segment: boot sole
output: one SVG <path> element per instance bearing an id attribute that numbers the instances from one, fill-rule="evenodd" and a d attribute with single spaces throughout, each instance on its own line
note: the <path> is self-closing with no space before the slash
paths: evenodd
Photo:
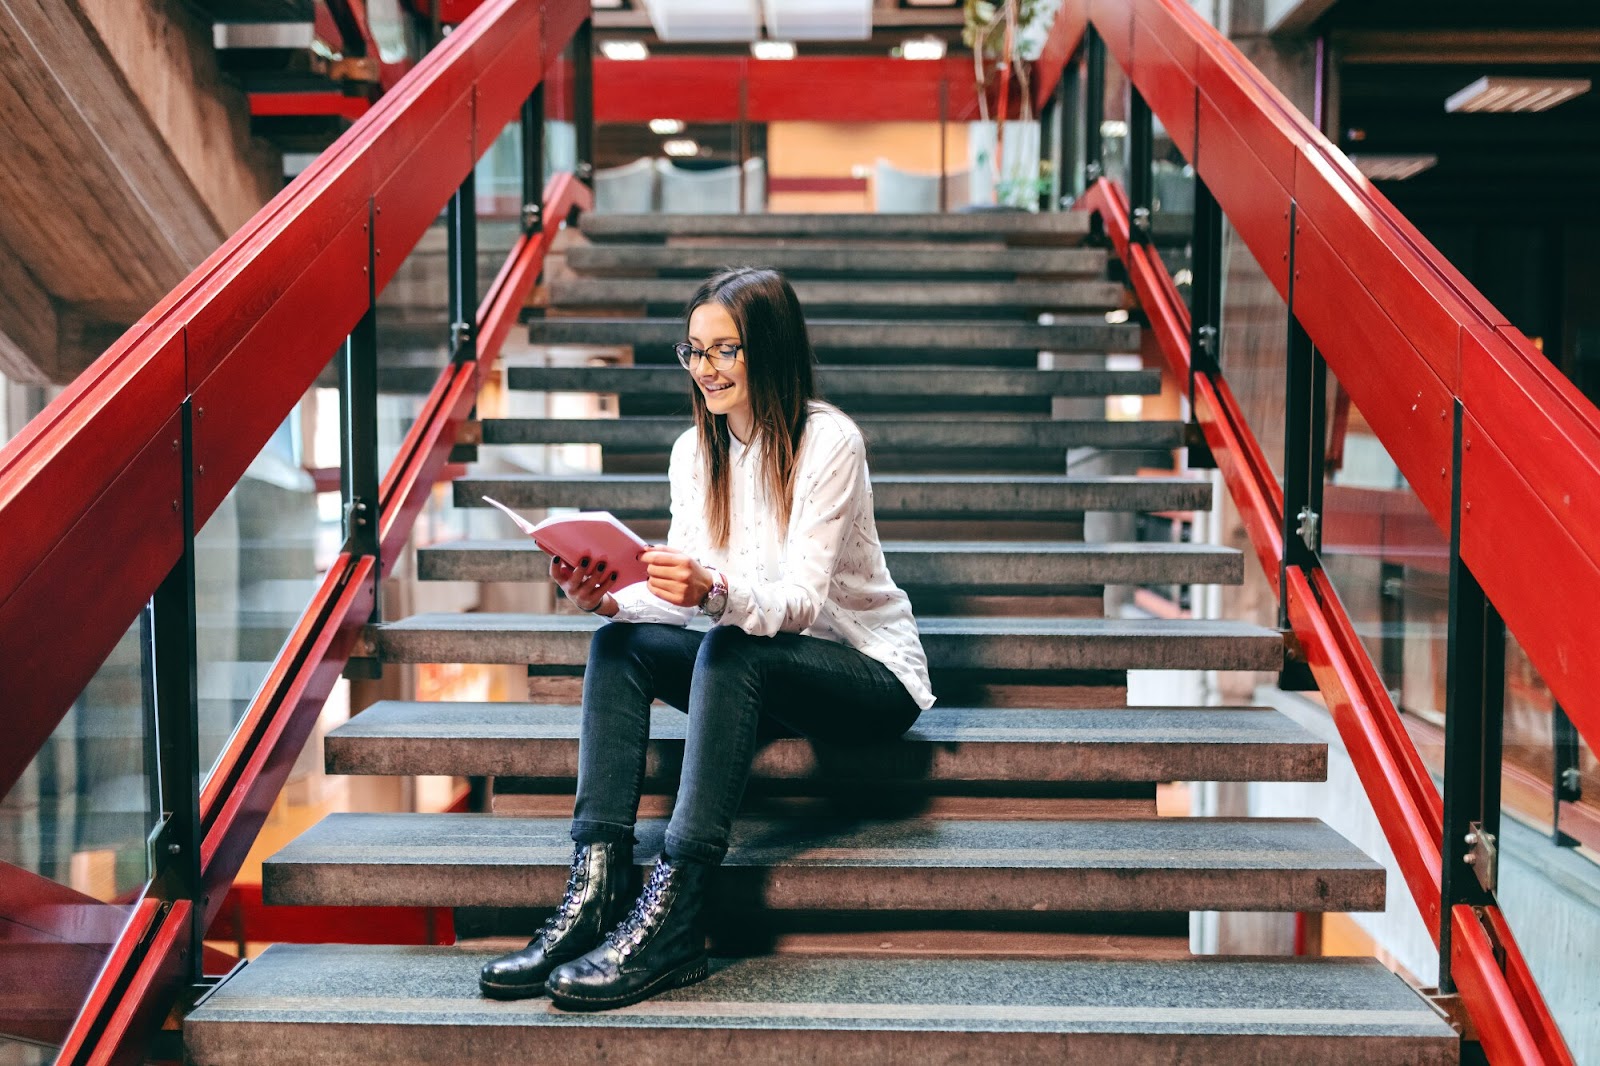
<path id="1" fill-rule="evenodd" d="M 543 983 L 530 986 L 513 986 L 501 985 L 485 982 L 480 979 L 479 985 L 481 994 L 488 998 L 499 1000 L 516 1000 L 540 997 L 546 994 L 546 989 Z"/>
<path id="2" fill-rule="evenodd" d="M 604 998 L 573 998 L 545 988 L 553 1004 L 561 1009 L 571 1011 L 593 1011 L 619 1008 L 640 1002 L 662 992 L 696 983 L 705 979 L 709 973 L 708 957 L 703 956 L 698 959 L 667 972 L 641 988 L 624 996 Z"/>

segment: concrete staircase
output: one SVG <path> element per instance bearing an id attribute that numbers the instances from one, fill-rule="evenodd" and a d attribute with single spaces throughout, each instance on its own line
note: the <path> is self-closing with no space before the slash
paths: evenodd
<path id="1" fill-rule="evenodd" d="M 1205 510 L 1213 504 L 1209 481 L 1112 473 L 1154 464 L 1183 438 L 1175 423 L 1106 421 L 1104 396 L 1157 392 L 1155 373 L 1105 370 L 1105 353 L 1138 350 L 1138 326 L 1106 324 L 1103 312 L 1125 302 L 1078 215 L 587 217 L 532 342 L 633 346 L 633 366 L 512 367 L 511 388 L 613 394 L 620 418 L 484 420 L 481 445 L 598 444 L 601 474 L 472 475 L 455 483 L 455 506 L 476 507 L 485 492 L 522 509 L 603 505 L 655 536 L 665 527 L 667 448 L 686 423 L 688 383 L 669 355 L 692 279 L 726 262 L 774 263 L 791 272 L 811 314 L 826 395 L 858 419 L 868 437 L 876 504 L 891 570 L 915 602 L 940 703 L 897 743 L 840 751 L 786 738 L 763 747 L 715 898 L 712 978 L 629 1009 L 595 1015 L 563 1015 L 543 1000 L 503 1004 L 478 997 L 475 973 L 490 949 L 310 945 L 273 947 L 208 997 L 184 1024 L 193 1063 L 331 1062 L 1032 1061 L 1123 1063 L 1446 1063 L 1458 1060 L 1458 1038 L 1423 999 L 1373 960 L 1189 957 L 1187 911 L 1360 912 L 1384 907 L 1383 868 L 1316 820 L 1158 817 L 1159 781 L 1321 781 L 1326 747 L 1275 710 L 1126 706 L 1127 670 L 1278 670 L 1285 654 L 1277 631 L 1226 621 L 1122 616 L 1107 588 L 1241 582 L 1240 555 L 1205 545 L 1085 537 L 1141 513 Z M 281 905 L 414 905 L 458 907 L 458 928 L 524 935 L 560 896 L 571 848 L 566 833 L 577 763 L 577 682 L 596 620 L 562 605 L 551 614 L 419 614 L 375 628 L 365 651 L 387 663 L 525 663 L 542 702 L 499 704 L 383 702 L 328 737 L 327 768 L 335 774 L 452 774 L 492 780 L 493 814 L 333 814 L 265 864 L 266 901 Z M 418 576 L 426 580 L 543 581 L 548 560 L 523 538 L 447 543 L 418 553 Z M 637 853 L 642 864 L 656 854 L 683 751 L 684 716 L 656 709 Z"/>

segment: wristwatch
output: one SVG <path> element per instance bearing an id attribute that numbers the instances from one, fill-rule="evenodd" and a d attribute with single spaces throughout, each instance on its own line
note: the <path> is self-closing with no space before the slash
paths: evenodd
<path id="1" fill-rule="evenodd" d="M 714 621 L 718 621 L 726 609 L 728 597 L 728 586 L 725 577 L 718 571 L 712 570 L 713 583 L 700 605 L 700 610 Z"/>

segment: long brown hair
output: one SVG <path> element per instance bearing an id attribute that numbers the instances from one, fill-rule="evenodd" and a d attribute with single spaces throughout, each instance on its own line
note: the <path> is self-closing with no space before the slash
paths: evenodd
<path id="1" fill-rule="evenodd" d="M 780 527 L 787 528 L 791 515 L 798 454 L 811 403 L 816 397 L 813 370 L 815 359 L 798 299 L 788 281 L 776 270 L 746 267 L 727 270 L 708 278 L 694 293 L 685 310 L 685 325 L 698 307 L 712 301 L 726 309 L 738 328 L 753 416 L 752 446 L 760 443 L 761 477 L 769 502 L 777 509 Z M 707 523 L 713 545 L 725 549 L 730 533 L 729 430 L 726 417 L 710 413 L 700 389 L 690 385 L 695 421 L 710 490 L 705 501 Z"/>

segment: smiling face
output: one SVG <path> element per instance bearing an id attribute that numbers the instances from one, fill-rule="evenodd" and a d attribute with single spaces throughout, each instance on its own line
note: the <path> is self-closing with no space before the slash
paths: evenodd
<path id="1" fill-rule="evenodd" d="M 738 359 L 730 366 L 720 369 L 711 358 L 702 358 L 692 364 L 690 373 L 703 396 L 710 414 L 727 416 L 730 431 L 743 440 L 748 440 L 753 418 L 745 351 L 740 351 Z M 739 345 L 742 341 L 736 323 L 726 307 L 714 300 L 703 303 L 694 309 L 689 320 L 688 341 L 703 352 L 721 344 Z"/>

